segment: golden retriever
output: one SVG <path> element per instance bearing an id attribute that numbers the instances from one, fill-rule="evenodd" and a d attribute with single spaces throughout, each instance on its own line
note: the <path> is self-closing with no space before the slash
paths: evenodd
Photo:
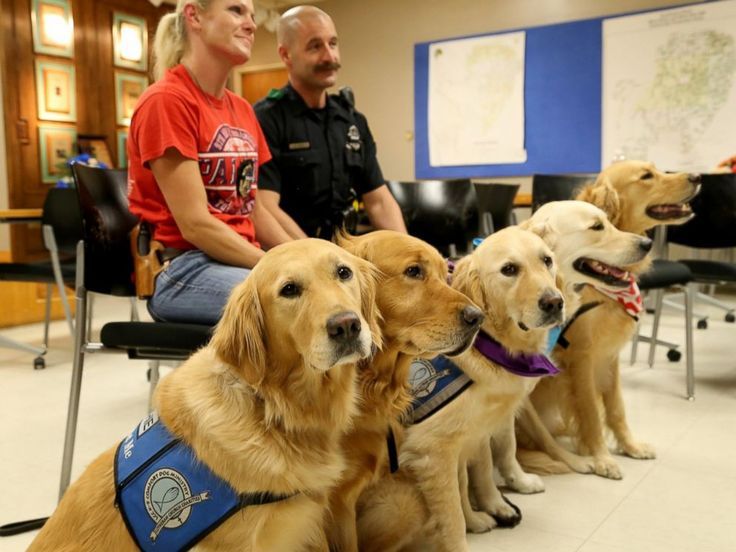
<path id="1" fill-rule="evenodd" d="M 467 550 L 465 516 L 470 531 L 487 530 L 498 522 L 510 525 L 519 521 L 519 512 L 506 502 L 492 481 L 492 460 L 488 444 L 490 436 L 503 439 L 509 437 L 508 421 L 530 389 L 533 379 L 515 375 L 488 359 L 474 347 L 452 360 L 474 382 L 440 410 L 419 423 L 407 427 L 400 451 L 400 470 L 396 476 L 384 479 L 366 491 L 359 504 L 358 525 L 361 550 L 375 551 L 401 550 L 409 546 L 436 546 L 437 550 L 457 552 Z M 556 269 L 551 250 L 538 235 L 515 227 L 509 227 L 490 236 L 470 255 L 461 260 L 456 267 L 452 285 L 480 306 L 486 317 L 481 331 L 500 342 L 505 350 L 514 357 L 540 353 L 545 350 L 549 328 L 562 322 L 564 315 L 563 298 L 555 283 Z M 474 493 L 480 512 L 471 511 L 467 493 L 467 465 L 471 460 L 473 468 Z M 515 447 L 505 447 L 513 456 Z"/>
<path id="2" fill-rule="evenodd" d="M 326 520 L 327 534 L 332 551 L 358 551 L 355 511 L 357 500 L 365 487 L 388 469 L 387 433 L 410 405 L 409 368 L 413 358 L 430 358 L 439 354 L 458 355 L 470 347 L 483 321 L 483 314 L 466 296 L 450 287 L 447 282 L 447 263 L 433 247 L 416 238 L 393 231 L 377 231 L 358 237 L 341 239 L 339 243 L 352 253 L 372 263 L 380 271 L 380 283 L 376 295 L 383 345 L 370 360 L 360 364 L 358 374 L 359 410 L 352 427 L 342 439 L 347 468 L 339 483 L 330 496 L 330 510 Z M 398 437 L 400 428 L 393 427 L 391 431 Z"/>
<path id="3" fill-rule="evenodd" d="M 345 466 L 338 442 L 356 413 L 356 366 L 380 340 L 375 301 L 375 268 L 328 241 L 312 239 L 282 244 L 267 253 L 244 282 L 234 289 L 210 343 L 160 382 L 155 398 L 160 419 L 174 436 L 190 446 L 197 460 L 225 481 L 237 493 L 271 493 L 287 496 L 282 500 L 263 505 L 250 505 L 234 513 L 196 545 L 199 550 L 294 551 L 306 549 L 328 550 L 322 524 L 329 491 L 337 483 Z M 116 492 L 113 476 L 114 447 L 96 459 L 67 491 L 57 509 L 29 548 L 33 551 L 86 550 L 138 550 L 116 505 Z"/>
<path id="4" fill-rule="evenodd" d="M 554 253 L 558 268 L 559 284 L 565 297 L 569 317 L 575 316 L 579 303 L 578 292 L 584 284 L 610 290 L 614 292 L 629 285 L 629 269 L 635 270 L 651 249 L 653 241 L 643 236 L 618 230 L 608 219 L 605 212 L 590 203 L 579 201 L 557 201 L 542 205 L 530 218 L 520 224 L 522 228 L 530 229 L 541 236 Z M 517 418 L 517 434 L 521 439 L 521 446 L 532 446 L 543 451 L 552 458 L 565 464 L 562 468 L 532 455 L 533 469 L 546 473 L 575 471 L 581 473 L 591 473 L 594 466 L 592 457 L 577 456 L 559 445 L 539 418 L 530 401 L 526 400 Z M 520 450 L 521 464 L 529 468 L 530 455 Z"/>
<path id="5" fill-rule="evenodd" d="M 565 430 L 576 438 L 580 453 L 593 455 L 595 474 L 619 480 L 623 474 L 609 451 L 604 434 L 604 425 L 601 419 L 601 406 L 607 427 L 611 429 L 621 451 L 630 457 L 644 459 L 655 458 L 654 449 L 649 445 L 635 440 L 627 424 L 620 385 L 618 360 L 621 349 L 632 337 L 636 322 L 622 307 L 620 303 L 590 286 L 585 286 L 581 301 L 602 303 L 577 319 L 568 330 L 567 337 L 570 344 L 567 349 L 556 348 L 554 358 L 562 370 L 560 376 L 541 381 L 531 396 L 534 406 L 551 429 L 557 432 L 560 420 Z M 576 199 L 589 202 L 601 208 L 619 230 L 641 234 L 660 224 L 682 224 L 694 216 L 687 202 L 699 191 L 699 176 L 682 173 L 666 174 L 659 171 L 649 162 L 625 161 L 614 164 L 602 171 L 594 182 L 581 190 Z M 635 275 L 646 268 L 646 261 L 630 271 Z"/>

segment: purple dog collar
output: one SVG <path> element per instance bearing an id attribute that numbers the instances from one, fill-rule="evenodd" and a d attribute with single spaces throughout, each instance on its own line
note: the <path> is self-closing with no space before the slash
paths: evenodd
<path id="1" fill-rule="evenodd" d="M 525 377 L 537 377 L 552 376 L 558 374 L 559 370 L 544 354 L 525 355 L 527 354 L 512 355 L 497 341 L 482 331 L 480 331 L 473 346 L 484 356 L 513 374 Z"/>

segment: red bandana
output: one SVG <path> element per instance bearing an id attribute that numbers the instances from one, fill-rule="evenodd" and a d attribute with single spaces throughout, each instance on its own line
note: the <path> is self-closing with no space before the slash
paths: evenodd
<path id="1" fill-rule="evenodd" d="M 630 275 L 628 288 L 617 291 L 612 291 L 608 289 L 600 287 L 594 287 L 597 291 L 615 300 L 620 303 L 626 312 L 634 318 L 638 318 L 639 313 L 643 310 L 642 298 L 640 290 L 634 277 Z"/>

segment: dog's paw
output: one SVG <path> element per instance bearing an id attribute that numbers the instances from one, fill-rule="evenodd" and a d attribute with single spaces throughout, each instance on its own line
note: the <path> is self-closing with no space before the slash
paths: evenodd
<path id="1" fill-rule="evenodd" d="M 471 533 L 482 533 L 489 532 L 498 525 L 495 519 L 490 515 L 484 512 L 474 511 L 473 512 L 467 513 L 465 518 L 467 531 Z"/>
<path id="2" fill-rule="evenodd" d="M 538 475 L 522 472 L 517 475 L 518 476 L 506 478 L 506 485 L 511 489 L 520 493 L 526 494 L 530 494 L 544 492 L 545 488 L 544 482 Z"/>
<path id="3" fill-rule="evenodd" d="M 595 473 L 595 461 L 593 457 L 589 456 L 578 456 L 580 457 L 571 458 L 566 462 L 571 469 L 578 473 L 585 474 Z"/>
<path id="4" fill-rule="evenodd" d="M 594 460 L 594 470 L 597 475 L 608 478 L 618 480 L 622 479 L 623 473 L 615 460 L 611 456 L 595 457 Z"/>
<path id="5" fill-rule="evenodd" d="M 646 443 L 637 442 L 633 442 L 622 445 L 622 451 L 628 456 L 637 459 L 652 459 L 656 458 L 656 453 L 653 446 Z"/>
<path id="6" fill-rule="evenodd" d="M 504 496 L 502 496 L 503 502 L 495 505 L 487 511 L 493 516 L 499 527 L 504 527 L 509 528 L 518 525 L 522 518 L 521 510 Z"/>

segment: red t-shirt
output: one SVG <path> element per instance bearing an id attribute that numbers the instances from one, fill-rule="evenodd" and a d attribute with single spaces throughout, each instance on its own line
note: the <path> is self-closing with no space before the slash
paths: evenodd
<path id="1" fill-rule="evenodd" d="M 198 162 L 207 197 L 209 212 L 226 223 L 250 242 L 257 245 L 253 223 L 250 217 L 256 196 L 259 166 L 269 161 L 271 157 L 266 141 L 250 103 L 227 90 L 222 99 L 207 95 L 194 83 L 184 66 L 179 65 L 166 72 L 164 78 L 150 86 L 141 96 L 132 118 L 127 146 L 128 158 L 128 192 L 131 212 L 153 226 L 153 237 L 168 247 L 191 249 L 196 248 L 184 239 L 171 213 L 149 166 L 150 162 L 163 156 L 167 149 L 174 148 L 183 156 Z"/>

